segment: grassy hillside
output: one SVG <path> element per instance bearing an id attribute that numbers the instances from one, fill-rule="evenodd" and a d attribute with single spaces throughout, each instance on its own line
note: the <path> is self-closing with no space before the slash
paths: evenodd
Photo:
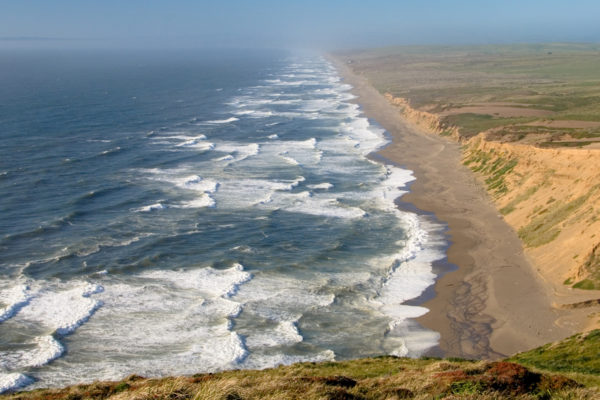
<path id="1" fill-rule="evenodd" d="M 530 351 L 518 354 L 510 358 L 509 361 L 517 363 L 540 370 L 564 373 L 581 382 L 586 382 L 600 387 L 600 330 L 595 330 L 590 332 L 576 335 L 557 343 L 552 343 Z"/>
<path id="2" fill-rule="evenodd" d="M 453 359 L 413 359 L 385 357 L 339 362 L 303 363 L 260 371 L 230 371 L 214 374 L 202 374 L 186 377 L 151 379 L 133 376 L 119 382 L 100 382 L 61 389 L 39 390 L 0 396 L 1 399 L 72 399 L 137 399 L 141 400 L 160 399 L 220 399 L 224 400 L 257 399 L 414 399 L 595 399 L 600 398 L 600 330 L 586 335 L 578 335 L 564 341 L 517 355 L 507 361 L 494 363 Z M 526 368 L 531 365 L 535 370 Z"/>

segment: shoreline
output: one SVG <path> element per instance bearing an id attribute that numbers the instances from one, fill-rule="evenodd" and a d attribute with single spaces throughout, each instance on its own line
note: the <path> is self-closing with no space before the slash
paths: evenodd
<path id="1" fill-rule="evenodd" d="M 445 262 L 458 268 L 439 276 L 434 287 L 436 296 L 422 304 L 431 311 L 417 320 L 420 324 L 441 334 L 439 347 L 444 356 L 485 359 L 496 359 L 562 339 L 576 332 L 577 326 L 556 325 L 556 321 L 565 315 L 565 311 L 551 308 L 552 287 L 540 278 L 524 254 L 522 244 L 515 232 L 502 218 L 478 180 L 461 162 L 460 145 L 445 138 L 423 132 L 406 121 L 392 104 L 363 78 L 354 74 L 346 64 L 331 56 L 332 62 L 345 82 L 353 85 L 352 92 L 366 117 L 376 120 L 391 136 L 392 142 L 377 153 L 383 157 L 412 170 L 416 179 L 411 185 L 410 192 L 398 199 L 396 204 L 409 203 L 426 213 L 431 213 L 448 227 L 446 235 L 449 244 Z"/>

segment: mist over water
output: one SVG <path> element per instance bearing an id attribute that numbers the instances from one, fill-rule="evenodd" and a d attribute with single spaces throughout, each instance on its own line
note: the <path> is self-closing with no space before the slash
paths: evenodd
<path id="1" fill-rule="evenodd" d="M 26 51 L 5 61 L 7 74 L 1 77 L 0 108 L 1 134 L 0 189 L 0 390 L 53 386 L 100 379 L 117 379 L 133 373 L 149 376 L 188 374 L 235 368 L 262 368 L 299 361 L 343 359 L 384 354 L 418 356 L 437 343 L 438 334 L 421 328 L 412 320 L 428 310 L 401 304 L 420 295 L 435 280 L 430 263 L 444 256 L 443 227 L 421 216 L 397 210 L 393 202 L 413 179 L 410 171 L 370 160 L 367 155 L 388 143 L 383 130 L 365 118 L 333 67 L 319 55 L 270 52 L 131 55 L 65 53 L 54 59 Z"/>

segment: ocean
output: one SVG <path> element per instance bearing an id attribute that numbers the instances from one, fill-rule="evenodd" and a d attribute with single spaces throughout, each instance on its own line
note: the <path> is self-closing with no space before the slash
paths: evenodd
<path id="1" fill-rule="evenodd" d="M 133 373 L 146 376 L 189 374 L 241 368 L 263 368 L 303 361 L 339 360 L 378 355 L 419 356 L 437 344 L 439 335 L 413 321 L 428 309 L 404 303 L 421 295 L 436 279 L 431 263 L 445 256 L 444 226 L 427 216 L 399 210 L 394 202 L 414 179 L 412 172 L 369 155 L 389 143 L 385 130 L 365 117 L 333 66 L 322 55 L 276 51 L 211 51 L 185 52 L 33 51 L 0 51 L 0 391 L 65 385 L 102 379 L 119 379 Z"/>

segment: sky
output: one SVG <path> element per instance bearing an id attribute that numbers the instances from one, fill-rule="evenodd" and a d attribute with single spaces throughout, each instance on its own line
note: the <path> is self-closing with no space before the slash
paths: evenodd
<path id="1" fill-rule="evenodd" d="M 319 0 L 86 0 L 0 0 L 0 45 L 9 46 L 140 48 L 298 47 L 327 49 L 416 44 L 467 44 L 543 42 L 600 42 L 600 0 L 453 0 Z"/>

